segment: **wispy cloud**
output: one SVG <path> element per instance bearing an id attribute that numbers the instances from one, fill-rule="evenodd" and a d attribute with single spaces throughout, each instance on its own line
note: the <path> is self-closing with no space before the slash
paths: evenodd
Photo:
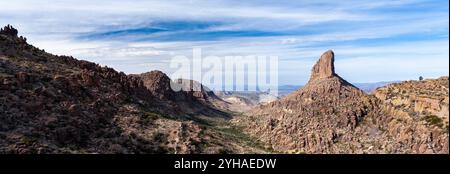
<path id="1" fill-rule="evenodd" d="M 126 1 L 96 0 L 73 0 L 61 1 L 43 0 L 39 1 L 25 0 L 1 1 L 0 24 L 10 23 L 19 28 L 22 34 L 28 37 L 29 42 L 56 54 L 69 54 L 116 68 L 127 73 L 137 73 L 155 69 L 160 69 L 167 72 L 173 71 L 167 66 L 167 61 L 175 55 L 191 55 L 192 47 L 201 47 L 207 55 L 276 55 L 280 57 L 280 83 L 285 84 L 295 84 L 307 82 L 310 67 L 323 50 L 334 49 L 337 56 L 338 69 L 342 75 L 354 82 L 397 80 L 413 78 L 418 74 L 431 77 L 448 74 L 448 33 L 449 16 L 448 1 L 430 0 L 383 0 L 333 1 L 325 0 L 305 1 L 272 1 L 268 0 L 256 1 L 222 0 L 176 0 L 172 1 L 154 0 L 147 1 L 139 0 Z"/>

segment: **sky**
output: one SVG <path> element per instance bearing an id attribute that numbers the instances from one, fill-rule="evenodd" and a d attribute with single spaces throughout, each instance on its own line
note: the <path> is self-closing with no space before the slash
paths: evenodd
<path id="1" fill-rule="evenodd" d="M 0 25 L 11 24 L 35 46 L 57 55 L 71 55 L 80 59 L 92 61 L 128 73 L 141 73 L 157 69 L 167 73 L 175 71 L 169 65 L 169 61 L 176 55 L 192 56 L 192 48 L 201 48 L 203 56 L 255 55 L 279 57 L 278 80 L 280 85 L 303 85 L 308 81 L 311 68 L 323 52 L 331 48 L 335 53 L 336 73 L 350 82 L 357 83 L 416 79 L 420 76 L 427 78 L 434 78 L 449 74 L 449 0 L 367 0 L 347 1 L 301 0 L 295 1 L 273 0 L 254 0 L 250 1 L 234 0 L 132 0 L 125 1 L 107 0 L 15 0 L 13 1 L 0 1 Z"/>

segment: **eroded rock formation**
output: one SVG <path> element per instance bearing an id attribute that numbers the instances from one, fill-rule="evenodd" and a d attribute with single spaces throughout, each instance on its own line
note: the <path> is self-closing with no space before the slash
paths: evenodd
<path id="1" fill-rule="evenodd" d="M 312 68 L 311 78 L 305 86 L 295 92 L 280 100 L 259 106 L 248 113 L 239 122 L 247 126 L 247 131 L 255 137 L 265 142 L 276 151 L 292 153 L 448 153 L 448 133 L 420 123 L 397 121 L 401 114 L 386 106 L 383 101 L 371 95 L 366 94 L 343 79 L 334 72 L 334 55 L 333 51 L 326 51 Z"/>
<path id="2" fill-rule="evenodd" d="M 322 55 L 315 65 L 313 67 L 311 73 L 310 81 L 332 77 L 337 75 L 335 73 L 334 62 L 334 52 L 331 50 L 329 50 L 322 54 Z"/>

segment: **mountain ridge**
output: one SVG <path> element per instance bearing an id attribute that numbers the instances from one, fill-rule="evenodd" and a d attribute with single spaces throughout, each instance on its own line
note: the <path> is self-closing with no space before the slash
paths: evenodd
<path id="1" fill-rule="evenodd" d="M 95 63 L 76 59 L 70 56 L 58 56 L 50 54 L 27 43 L 25 37 L 19 37 L 16 29 L 9 25 L 0 30 L 0 153 L 15 154 L 24 154 L 37 153 L 41 154 L 68 153 L 123 153 L 127 154 L 156 153 L 188 153 L 251 152 L 259 150 L 244 144 L 238 144 L 235 139 L 225 136 L 222 130 L 209 129 L 198 116 L 204 115 L 211 117 L 227 113 L 217 111 L 217 109 L 198 103 L 186 105 L 189 101 L 179 102 L 170 98 L 165 98 L 168 88 L 162 84 L 167 82 L 166 75 L 160 73 L 147 79 L 155 82 L 154 87 L 145 82 L 140 77 L 118 72 L 111 68 L 99 66 Z"/>

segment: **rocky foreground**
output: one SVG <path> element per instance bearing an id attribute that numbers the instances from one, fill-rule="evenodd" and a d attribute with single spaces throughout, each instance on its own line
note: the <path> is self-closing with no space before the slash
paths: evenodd
<path id="1" fill-rule="evenodd" d="M 333 51 L 327 51 L 320 58 L 313 68 L 309 82 L 304 87 L 280 100 L 259 106 L 247 113 L 247 117 L 243 117 L 236 121 L 240 124 L 247 125 L 247 131 L 256 138 L 265 142 L 276 151 L 291 153 L 449 153 L 448 140 L 448 77 L 420 82 L 406 82 L 392 85 L 378 89 L 374 95 L 368 95 L 343 79 L 334 72 L 334 55 Z"/>

